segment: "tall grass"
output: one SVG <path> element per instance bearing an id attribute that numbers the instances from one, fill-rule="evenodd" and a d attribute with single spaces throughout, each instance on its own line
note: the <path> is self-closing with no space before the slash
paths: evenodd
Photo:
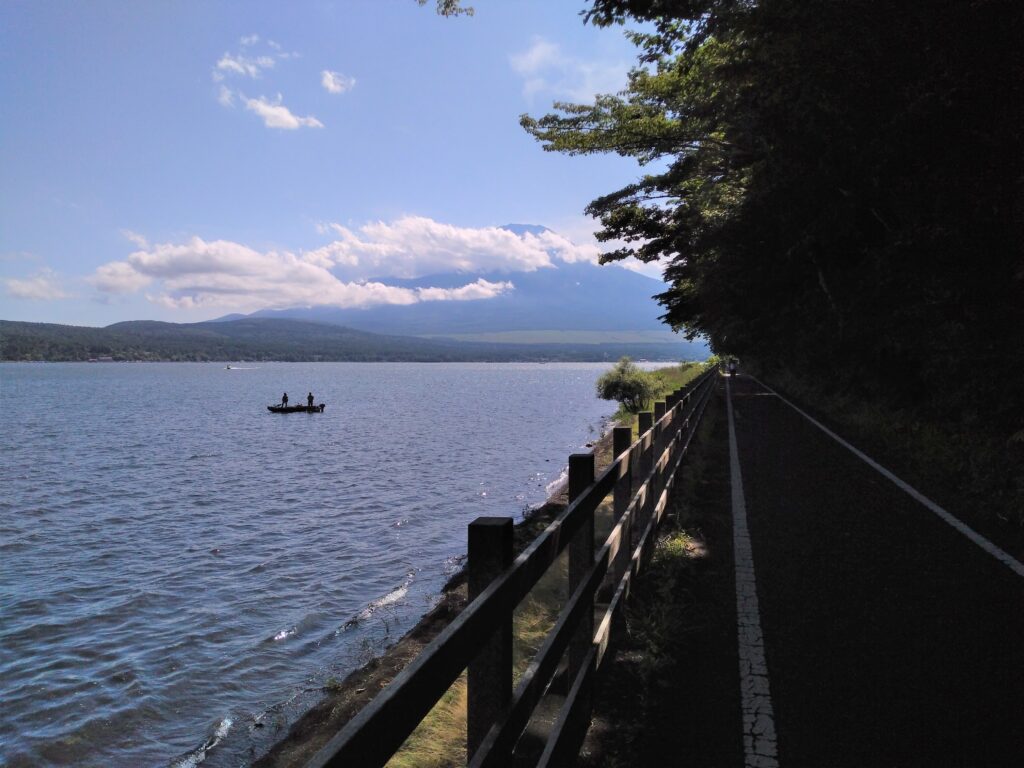
<path id="1" fill-rule="evenodd" d="M 387 763 L 387 768 L 451 768 L 465 765 L 467 732 L 466 721 L 468 696 L 467 691 L 467 677 L 464 671 L 408 738 L 401 748 Z M 513 617 L 513 685 L 518 682 L 553 626 L 567 597 L 567 559 L 564 553 L 551 566 L 517 608 Z"/>

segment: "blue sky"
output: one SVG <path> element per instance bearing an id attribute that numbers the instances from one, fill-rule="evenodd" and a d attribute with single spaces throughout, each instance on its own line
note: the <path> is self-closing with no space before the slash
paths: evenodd
<path id="1" fill-rule="evenodd" d="M 590 200 L 637 177 L 635 163 L 616 157 L 571 158 L 544 152 L 517 124 L 520 113 L 542 114 L 555 99 L 580 101 L 621 88 L 636 54 L 620 29 L 600 30 L 582 25 L 576 0 L 474 0 L 474 18 L 442 18 L 411 0 L 327 2 L 63 2 L 6 0 L 0 8 L 0 169 L 0 319 L 97 325 L 129 319 L 202 320 L 234 311 L 315 303 L 355 306 L 383 302 L 482 299 L 514 288 L 514 281 L 468 281 L 461 293 L 402 294 L 373 282 L 373 277 L 416 276 L 447 271 L 523 271 L 596 256 L 592 223 L 581 212 Z M 493 228 L 509 222 L 547 224 L 559 237 L 515 236 Z"/>

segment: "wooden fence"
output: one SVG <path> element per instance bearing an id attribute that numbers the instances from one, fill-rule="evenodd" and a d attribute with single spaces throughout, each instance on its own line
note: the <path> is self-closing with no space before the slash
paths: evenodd
<path id="1" fill-rule="evenodd" d="M 716 371 L 711 370 L 654 405 L 654 413 L 640 413 L 640 436 L 634 443 L 630 428 L 614 428 L 614 462 L 596 478 L 593 453 L 571 455 L 569 465 L 569 505 L 513 562 L 511 518 L 480 518 L 469 525 L 469 604 L 398 676 L 315 755 L 306 767 L 362 768 L 384 765 L 462 672 L 468 669 L 467 752 L 471 768 L 507 765 L 526 726 L 559 667 L 567 656 L 568 689 L 537 766 L 558 766 L 572 763 L 589 726 L 593 680 L 606 655 L 614 624 L 620 619 L 632 582 L 648 557 L 681 461 L 698 426 L 713 387 Z M 512 653 L 512 612 L 561 553 L 568 548 L 570 595 L 554 626 L 513 690 Z M 604 544 L 594 553 L 595 510 L 612 493 L 614 525 Z M 598 595 L 609 596 L 607 604 L 594 608 Z"/>

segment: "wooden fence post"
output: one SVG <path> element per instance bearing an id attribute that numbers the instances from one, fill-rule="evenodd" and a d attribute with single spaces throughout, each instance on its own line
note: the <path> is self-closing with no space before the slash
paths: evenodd
<path id="1" fill-rule="evenodd" d="M 482 640 L 478 653 L 468 667 L 467 682 L 467 759 L 471 759 L 512 694 L 512 648 L 513 614 L 510 606 L 507 612 L 490 637 Z M 479 517 L 468 526 L 468 590 L 470 602 L 489 586 L 498 575 L 513 563 L 513 519 L 509 517 Z"/>
<path id="2" fill-rule="evenodd" d="M 666 405 L 665 401 L 658 401 L 654 403 L 654 422 L 656 423 L 665 415 L 666 409 Z"/>
<path id="3" fill-rule="evenodd" d="M 666 413 L 666 403 L 663 401 L 654 402 L 654 425 L 655 445 L 654 460 L 657 461 L 661 453 L 663 447 L 665 434 L 668 432 L 664 425 L 659 428 L 659 423 Z"/>
<path id="4" fill-rule="evenodd" d="M 614 520 L 618 521 L 628 505 L 632 494 L 632 472 L 633 458 L 631 455 L 626 462 L 614 489 Z M 616 459 L 629 449 L 632 443 L 632 427 L 614 427 L 613 432 L 613 455 Z"/>
<path id="5" fill-rule="evenodd" d="M 638 416 L 638 433 L 641 438 L 650 431 L 652 441 L 650 447 L 640 452 L 638 464 L 638 481 L 642 481 L 650 472 L 653 465 L 652 458 L 655 454 L 655 447 L 653 441 L 654 434 L 652 430 L 654 421 L 652 412 L 640 412 Z M 638 509 L 638 518 L 635 524 L 641 526 L 641 531 L 646 519 L 647 504 L 642 509 Z"/>
<path id="6" fill-rule="evenodd" d="M 681 390 L 676 390 L 667 396 L 666 401 L 667 409 L 672 412 L 670 434 L 673 435 L 678 431 L 678 426 L 680 422 L 680 415 L 683 409 L 681 407 L 677 407 L 682 399 Z"/>
<path id="7" fill-rule="evenodd" d="M 621 519 L 628 506 L 632 496 L 634 456 L 630 456 L 624 467 L 624 473 L 616 484 L 614 491 L 614 519 L 616 523 Z M 633 519 L 624 527 L 620 544 L 620 551 L 615 560 L 613 571 L 614 579 L 612 583 L 616 585 L 621 578 L 629 561 L 632 549 L 632 535 Z M 613 432 L 613 453 L 616 458 L 629 449 L 632 443 L 632 427 L 614 427 Z"/>
<path id="8" fill-rule="evenodd" d="M 594 551 L 594 518 L 592 513 L 578 530 L 569 546 L 569 595 L 572 596 L 580 584 L 584 582 L 593 565 Z M 588 607 L 583 610 L 583 617 L 575 634 L 570 642 L 569 653 L 568 680 L 570 689 L 593 643 L 594 632 L 593 617 L 593 596 L 586 600 Z M 569 455 L 568 495 L 570 504 L 595 480 L 595 466 L 593 453 Z"/>
<path id="9" fill-rule="evenodd" d="M 638 438 L 642 438 L 644 434 L 652 428 L 653 422 L 653 414 L 650 412 L 640 412 L 638 415 Z"/>

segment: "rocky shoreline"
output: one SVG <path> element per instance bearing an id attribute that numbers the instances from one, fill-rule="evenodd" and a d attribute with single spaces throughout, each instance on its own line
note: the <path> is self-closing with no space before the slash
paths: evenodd
<path id="1" fill-rule="evenodd" d="M 453 619 L 466 606 L 468 593 L 464 571 L 459 571 L 444 585 L 439 602 L 405 635 L 381 654 L 347 676 L 339 683 L 324 687 L 322 698 L 292 724 L 285 735 L 252 764 L 257 768 L 290 768 L 303 765 L 336 733 L 404 669 Z M 517 554 L 525 549 L 567 505 L 567 488 L 563 485 L 540 506 L 515 525 L 514 549 Z M 597 471 L 607 467 L 612 461 L 612 434 L 610 428 L 601 438 L 588 446 L 594 450 Z"/>

